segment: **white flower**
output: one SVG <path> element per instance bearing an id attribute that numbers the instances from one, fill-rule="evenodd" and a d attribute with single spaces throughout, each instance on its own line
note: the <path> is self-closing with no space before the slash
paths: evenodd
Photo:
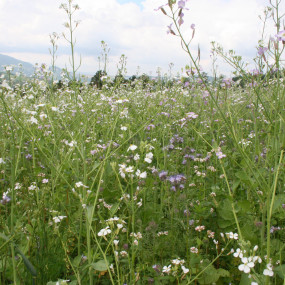
<path id="1" fill-rule="evenodd" d="M 137 153 L 134 157 L 135 162 L 136 161 L 140 159 L 140 155 L 138 154 Z"/>
<path id="2" fill-rule="evenodd" d="M 259 261 L 257 262 L 262 263 L 262 259 L 258 256 L 254 256 L 253 258 L 253 262 Z"/>
<path id="3" fill-rule="evenodd" d="M 128 173 L 130 173 L 134 172 L 134 170 L 133 166 L 129 166 L 124 170 Z"/>
<path id="4" fill-rule="evenodd" d="M 9 85 L 6 80 L 3 80 L 2 84 L 1 85 L 2 87 L 8 89 L 8 90 L 12 90 L 12 89 Z"/>
<path id="5" fill-rule="evenodd" d="M 184 274 L 187 274 L 189 271 L 190 270 L 182 265 L 181 268 L 182 269 Z"/>
<path id="6" fill-rule="evenodd" d="M 121 129 L 122 131 L 126 131 L 127 129 L 127 127 L 126 126 L 122 126 Z"/>
<path id="7" fill-rule="evenodd" d="M 239 248 L 237 248 L 235 253 L 234 254 L 233 253 L 234 257 L 238 257 L 243 258 L 243 254 L 241 249 Z"/>
<path id="8" fill-rule="evenodd" d="M 258 285 L 258 283 L 256 282 L 252 282 L 251 285 Z"/>
<path id="9" fill-rule="evenodd" d="M 267 276 L 273 276 L 274 275 L 273 270 L 273 268 L 271 264 L 270 263 L 265 266 L 268 268 L 264 269 L 263 274 Z"/>
<path id="10" fill-rule="evenodd" d="M 5 70 L 8 71 L 12 71 L 13 70 L 13 66 L 12 65 L 11 65 L 4 66 Z"/>
<path id="11" fill-rule="evenodd" d="M 58 111 L 58 108 L 56 107 L 51 107 L 51 110 L 54 111 Z"/>
<path id="12" fill-rule="evenodd" d="M 30 122 L 33 124 L 38 124 L 38 120 L 33 116 L 30 118 Z"/>
<path id="13" fill-rule="evenodd" d="M 190 250 L 191 252 L 197 254 L 198 253 L 198 249 L 195 247 L 191 247 Z"/>
<path id="14" fill-rule="evenodd" d="M 113 242 L 115 246 L 117 246 L 119 242 L 119 240 L 114 240 Z"/>
<path id="15" fill-rule="evenodd" d="M 162 270 L 162 272 L 169 274 L 171 271 L 171 265 L 167 266 L 164 266 Z"/>
<path id="16" fill-rule="evenodd" d="M 171 264 L 179 265 L 181 261 L 179 259 L 175 259 L 171 261 L 173 263 Z"/>
<path id="17" fill-rule="evenodd" d="M 66 218 L 66 216 L 60 216 L 56 217 L 53 217 L 53 219 L 55 223 L 59 223 L 62 219 Z"/>
<path id="18" fill-rule="evenodd" d="M 139 169 L 136 171 L 136 175 L 140 178 L 146 178 L 147 177 L 147 173 L 144 171 L 145 172 L 141 172 Z"/>
<path id="19" fill-rule="evenodd" d="M 153 154 L 154 153 L 151 152 L 147 153 L 145 158 L 144 161 L 148 162 L 146 163 L 151 163 L 152 162 Z"/>
<path id="20" fill-rule="evenodd" d="M 229 232 L 231 233 L 226 233 L 227 238 L 232 239 L 233 239 L 237 240 L 238 238 L 238 234 L 237 233 Z"/>
<path id="21" fill-rule="evenodd" d="M 57 285 L 67 285 L 67 282 L 71 281 L 69 280 L 59 280 L 61 281 L 57 281 L 56 284 Z"/>
<path id="22" fill-rule="evenodd" d="M 98 234 L 98 236 L 105 236 L 109 234 L 110 232 L 111 234 L 111 229 L 110 231 L 109 226 L 107 226 L 107 227 L 100 230 Z"/>
<path id="23" fill-rule="evenodd" d="M 142 197 L 139 202 L 137 204 L 138 207 L 141 207 L 142 205 Z"/>
<path id="24" fill-rule="evenodd" d="M 76 183 L 75 184 L 76 189 L 77 188 L 81 187 L 88 188 L 88 186 L 86 186 L 80 181 Z"/>
<path id="25" fill-rule="evenodd" d="M 5 164 L 5 162 L 3 158 L 0 158 L 0 164 Z"/>
<path id="26" fill-rule="evenodd" d="M 133 151 L 137 149 L 137 146 L 132 144 L 131 144 L 127 150 L 128 152 L 129 150 Z"/>
<path id="27" fill-rule="evenodd" d="M 124 228 L 123 227 L 123 225 L 121 224 L 117 224 L 118 229 Z"/>
<path id="28" fill-rule="evenodd" d="M 44 119 L 48 117 L 47 116 L 45 113 L 41 113 L 39 116 L 42 121 Z"/>
<path id="29" fill-rule="evenodd" d="M 244 257 L 240 260 L 244 263 L 238 266 L 238 268 L 239 270 L 244 272 L 245 273 L 249 273 L 252 267 L 253 269 L 254 265 L 254 262 L 253 262 L 251 257 L 247 258 L 248 257 Z"/>
<path id="30" fill-rule="evenodd" d="M 128 256 L 128 253 L 125 251 L 121 251 L 120 253 L 122 257 Z"/>

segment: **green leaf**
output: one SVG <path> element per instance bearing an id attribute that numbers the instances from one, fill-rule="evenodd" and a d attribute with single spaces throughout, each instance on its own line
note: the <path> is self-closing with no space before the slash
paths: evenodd
<path id="1" fill-rule="evenodd" d="M 199 282 L 199 284 L 211 284 L 217 282 L 220 276 L 217 271 L 213 266 L 214 265 L 208 265 L 208 268 L 206 269 L 198 280 Z"/>
<path id="2" fill-rule="evenodd" d="M 217 270 L 217 274 L 218 273 L 220 277 L 230 277 L 230 272 L 224 269 L 221 268 Z"/>
<path id="3" fill-rule="evenodd" d="M 248 274 L 243 273 L 240 281 L 239 285 L 250 285 L 251 283 L 250 278 L 248 278 Z"/>
<path id="4" fill-rule="evenodd" d="M 92 222 L 92 214 L 93 206 L 87 206 L 86 213 L 89 224 L 90 223 Z"/>
<path id="5" fill-rule="evenodd" d="M 248 240 L 252 243 L 250 244 L 257 244 L 258 242 L 257 228 L 255 227 L 253 222 L 250 221 L 250 219 L 242 226 L 241 231 L 243 234 L 244 239 Z"/>
<path id="6" fill-rule="evenodd" d="M 109 266 L 108 262 L 107 265 L 105 261 L 106 260 L 101 260 L 99 261 L 91 264 L 92 268 L 93 268 L 98 271 L 107 271 Z"/>
<path id="7" fill-rule="evenodd" d="M 79 266 L 82 259 L 82 256 L 78 255 L 80 256 L 76 256 L 73 260 L 72 262 L 73 266 L 78 267 Z"/>
<path id="8" fill-rule="evenodd" d="M 280 265 L 274 268 L 274 272 L 277 273 L 277 274 L 280 278 L 284 280 L 285 278 L 285 264 L 281 265 Z"/>
<path id="9" fill-rule="evenodd" d="M 283 194 L 278 194 L 280 195 L 276 195 L 275 198 L 274 202 L 273 207 L 272 213 L 274 213 L 278 211 L 280 209 L 281 209 L 282 204 L 284 204 L 285 202 L 285 195 Z"/>
<path id="10" fill-rule="evenodd" d="M 234 216 L 232 210 L 231 201 L 229 199 L 225 199 L 219 206 L 217 210 L 218 210 L 218 214 L 221 215 L 219 216 L 225 220 L 229 221 L 234 220 Z"/>
<path id="11" fill-rule="evenodd" d="M 251 205 L 250 201 L 246 200 L 243 200 L 238 202 L 238 206 L 241 210 L 241 213 L 245 214 L 249 212 L 251 212 L 252 208 L 252 203 Z"/>
<path id="12" fill-rule="evenodd" d="M 25 255 L 16 247 L 15 248 L 16 253 L 20 255 L 21 256 L 23 260 L 25 265 L 32 275 L 33 276 L 37 276 L 37 272 L 35 268 Z"/>
<path id="13" fill-rule="evenodd" d="M 110 214 L 112 218 L 118 210 L 119 208 L 120 203 L 118 202 L 117 202 L 114 204 L 113 205 L 110 210 Z"/>
<path id="14" fill-rule="evenodd" d="M 235 173 L 235 176 L 241 180 L 241 181 L 246 182 L 244 181 L 249 181 L 250 179 L 248 175 L 243 171 L 239 171 Z"/>

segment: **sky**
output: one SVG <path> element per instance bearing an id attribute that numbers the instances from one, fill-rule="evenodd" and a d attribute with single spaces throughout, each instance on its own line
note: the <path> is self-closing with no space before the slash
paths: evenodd
<path id="1" fill-rule="evenodd" d="M 179 38 L 167 33 L 167 27 L 172 21 L 160 11 L 154 11 L 158 7 L 165 4 L 166 0 L 73 0 L 73 4 L 78 4 L 80 9 L 73 14 L 73 19 L 81 21 L 74 33 L 76 39 L 75 52 L 75 62 L 79 64 L 81 56 L 81 65 L 78 72 L 83 73 L 95 74 L 99 67 L 98 58 L 102 52 L 101 41 L 105 41 L 109 49 L 109 61 L 107 67 L 108 74 L 115 75 L 120 57 L 123 53 L 127 58 L 127 75 L 147 73 L 149 75 L 156 75 L 159 67 L 161 74 L 169 73 L 169 65 L 173 62 L 172 74 L 174 75 L 191 62 L 189 56 L 182 50 Z M 186 40 L 192 37 L 191 23 L 196 25 L 195 36 L 190 45 L 190 49 L 194 56 L 197 56 L 198 44 L 201 51 L 201 67 L 211 75 L 212 60 L 210 56 L 211 46 L 211 41 L 216 41 L 226 50 L 233 49 L 250 64 L 257 53 L 258 40 L 260 39 L 263 25 L 258 15 L 263 15 L 264 7 L 269 5 L 269 0 L 189 0 L 186 5 L 190 10 L 184 10 L 184 23 L 181 27 Z M 49 52 L 51 45 L 49 35 L 55 32 L 60 35 L 64 33 L 68 35 L 67 31 L 63 24 L 69 19 L 63 9 L 59 9 L 60 3 L 67 3 L 67 0 L 0 0 L 0 53 L 12 56 L 18 59 L 32 63 L 46 63 L 50 65 L 51 59 Z M 70 44 L 61 36 L 57 43 L 58 47 L 56 65 L 70 69 Z M 220 59 L 217 60 L 218 72 L 231 77 L 231 68 Z M 265 32 L 265 39 L 275 35 L 276 31 L 270 19 Z M 285 0 L 281 0 L 280 7 L 280 14 L 285 12 Z"/>

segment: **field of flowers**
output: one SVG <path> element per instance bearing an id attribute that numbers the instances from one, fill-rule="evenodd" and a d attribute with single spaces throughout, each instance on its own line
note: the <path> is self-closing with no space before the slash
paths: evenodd
<path id="1" fill-rule="evenodd" d="M 120 87 L 104 85 L 102 91 L 85 83 L 80 87 L 66 85 L 58 90 L 49 92 L 44 81 L 37 79 L 30 85 L 25 85 L 19 90 L 2 87 L 0 108 L 1 130 L 0 135 L 1 235 L 0 284 L 66 284 L 62 280 L 70 280 L 70 284 L 264 284 L 268 277 L 270 284 L 283 284 L 284 276 L 285 207 L 283 154 L 285 141 L 284 122 L 284 85 L 282 79 L 271 79 L 265 84 L 256 77 L 257 87 L 239 88 L 233 81 L 217 86 L 207 85 L 218 101 L 218 110 L 205 87 L 195 79 L 187 87 L 178 80 L 170 89 L 151 82 L 143 88 L 142 82 L 138 80 Z"/>
<path id="2" fill-rule="evenodd" d="M 112 82 L 104 72 L 98 73 L 93 84 L 77 81 L 73 53 L 72 9 L 79 9 L 78 5 L 72 6 L 72 0 L 68 0 L 68 5 L 61 4 L 71 22 L 64 25 L 70 30 L 72 77 L 67 72 L 56 85 L 52 73 L 44 66 L 36 68 L 34 76 L 26 82 L 12 75 L 12 67 L 6 66 L 6 74 L 1 75 L 0 100 L 0 284 L 74 285 L 99 284 L 217 284 L 254 285 L 285 284 L 285 166 L 284 161 L 285 139 L 285 88 L 283 80 L 285 73 L 280 60 L 285 44 L 285 32 L 277 25 L 277 35 L 268 42 L 268 48 L 260 44 L 258 49 L 257 68 L 251 72 L 244 71 L 241 58 L 231 51 L 227 56 L 220 47 L 212 49 L 237 69 L 238 78 L 210 82 L 200 74 L 200 53 L 194 58 L 181 32 L 186 1 L 169 0 L 168 4 L 157 8 L 166 15 L 170 14 L 174 24 L 168 27 L 169 33 L 180 37 L 182 47 L 189 55 L 192 65 L 186 71 L 188 77 L 175 80 L 146 80 L 146 76 L 131 80 L 123 80 L 122 72 L 125 62 L 125 57 L 116 81 Z M 195 29 L 194 23 L 191 27 L 193 40 Z M 53 52 L 57 49 L 52 37 Z M 269 65 L 269 56 L 275 63 Z M 276 13 L 279 22 L 277 4 Z"/>

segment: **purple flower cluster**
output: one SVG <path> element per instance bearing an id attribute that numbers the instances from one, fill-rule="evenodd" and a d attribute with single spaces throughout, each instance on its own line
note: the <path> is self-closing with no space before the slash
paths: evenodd
<path id="1" fill-rule="evenodd" d="M 167 178 L 168 182 L 169 181 L 171 185 L 171 190 L 175 192 L 178 190 L 176 189 L 184 189 L 185 187 L 186 178 L 185 175 L 181 174 L 175 174 L 177 175 L 172 175 Z"/>
<path id="2" fill-rule="evenodd" d="M 159 178 L 161 181 L 165 181 L 167 179 L 168 171 L 165 171 L 163 170 L 158 173 Z"/>
<path id="3" fill-rule="evenodd" d="M 175 192 L 179 189 L 184 189 L 185 187 L 186 178 L 184 174 L 180 174 L 172 175 L 168 176 L 168 171 L 163 170 L 158 173 L 158 176 L 161 181 L 166 181 L 170 182 L 171 186 L 171 188 L 170 189 Z"/>
<path id="4" fill-rule="evenodd" d="M 170 139 L 170 143 L 172 144 L 177 143 L 183 143 L 184 139 L 177 134 L 175 135 Z"/>

